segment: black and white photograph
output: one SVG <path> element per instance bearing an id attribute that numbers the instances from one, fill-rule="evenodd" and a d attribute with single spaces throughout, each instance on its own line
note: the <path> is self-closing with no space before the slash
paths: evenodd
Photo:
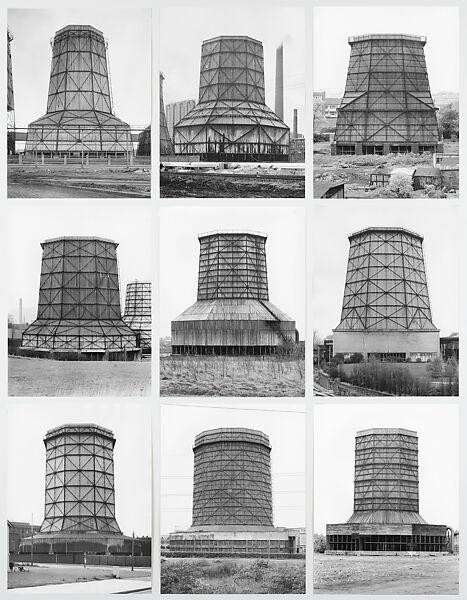
<path id="1" fill-rule="evenodd" d="M 7 511 L 9 568 L 8 573 L 8 589 L 48 595 L 151 592 L 152 504 L 151 411 L 148 406 L 130 404 L 84 403 L 50 404 L 24 403 L 8 407 L 8 458 Z"/>
<path id="2" fill-rule="evenodd" d="M 8 198 L 75 198 L 150 197 L 151 177 L 150 127 L 151 119 L 151 9 L 128 9 L 108 10 L 91 7 L 85 8 L 9 9 L 7 14 L 8 28 L 7 47 L 8 69 Z"/>
<path id="3" fill-rule="evenodd" d="M 459 396 L 459 258 L 460 249 L 458 208 L 455 203 L 430 204 L 421 211 L 417 203 L 398 200 L 375 205 L 366 201 L 355 204 L 343 220 L 343 202 L 322 203 L 313 209 L 313 284 L 312 299 L 314 342 L 314 393 L 319 396 Z"/>
<path id="4" fill-rule="evenodd" d="M 151 207 L 143 200 L 134 200 L 130 203 L 104 200 L 48 201 L 22 200 L 8 201 L 8 391 L 10 396 L 146 396 L 151 393 L 151 283 L 153 263 L 153 232 Z"/>
<path id="5" fill-rule="evenodd" d="M 247 404 L 236 402 L 232 404 L 220 401 L 206 405 L 179 404 L 162 406 L 161 429 L 161 594 L 304 594 L 306 586 L 305 566 L 306 544 L 305 513 L 305 407 L 303 402 L 260 404 L 251 399 Z"/>
<path id="6" fill-rule="evenodd" d="M 458 198 L 459 182 L 459 84 L 460 62 L 458 6 L 345 6 L 313 7 L 313 132 L 314 198 Z"/>
<path id="7" fill-rule="evenodd" d="M 160 316 L 160 396 L 303 396 L 305 391 L 305 228 L 303 207 L 291 205 L 287 207 L 269 207 L 267 211 L 260 207 L 163 207 L 160 212 Z"/>
<path id="8" fill-rule="evenodd" d="M 204 6 L 164 6 L 160 12 L 160 80 L 161 102 L 160 135 L 160 197 L 239 198 L 278 198 L 305 197 L 305 8 L 275 5 L 259 6 L 250 3 L 243 7 L 232 4 Z"/>
<path id="9" fill-rule="evenodd" d="M 459 595 L 459 407 L 453 404 L 405 404 L 364 404 L 314 406 L 314 594 L 362 594 L 374 597 L 381 595 Z"/>

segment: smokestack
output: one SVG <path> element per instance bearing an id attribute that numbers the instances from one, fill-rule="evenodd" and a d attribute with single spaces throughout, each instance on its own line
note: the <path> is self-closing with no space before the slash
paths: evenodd
<path id="1" fill-rule="evenodd" d="M 283 44 L 282 42 L 276 50 L 276 77 L 275 100 L 275 113 L 283 122 L 284 118 L 284 105 L 283 82 Z"/>
<path id="2" fill-rule="evenodd" d="M 298 137 L 298 109 L 294 109 L 293 114 L 293 137 L 296 138 Z"/>
<path id="3" fill-rule="evenodd" d="M 22 324 L 23 320 L 23 311 L 22 298 L 20 298 L 19 301 L 19 324 Z"/>

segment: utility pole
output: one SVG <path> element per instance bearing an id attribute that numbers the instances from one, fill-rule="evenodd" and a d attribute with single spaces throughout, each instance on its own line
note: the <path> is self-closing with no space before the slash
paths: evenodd
<path id="1" fill-rule="evenodd" d="M 33 557 L 34 539 L 34 535 L 33 514 L 32 512 L 31 521 L 31 566 L 33 566 Z"/>
<path id="2" fill-rule="evenodd" d="M 131 556 L 131 570 L 133 573 L 134 569 L 134 546 L 135 534 L 133 530 L 132 537 Z"/>

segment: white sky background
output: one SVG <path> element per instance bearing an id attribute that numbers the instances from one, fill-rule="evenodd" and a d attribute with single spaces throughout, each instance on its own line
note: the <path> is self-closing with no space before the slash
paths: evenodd
<path id="1" fill-rule="evenodd" d="M 119 8 L 102 10 L 93 8 L 81 9 L 8 9 L 8 24 L 14 37 L 11 46 L 16 125 L 20 127 L 27 127 L 29 123 L 45 114 L 46 110 L 52 53 L 50 42 L 56 31 L 68 25 L 90 25 L 100 30 L 108 42 L 108 57 L 110 80 L 114 105 L 114 111 L 117 117 L 133 126 L 147 127 L 151 119 L 151 11 L 147 9 L 134 9 L 128 10 Z"/>
<path id="2" fill-rule="evenodd" d="M 402 404 L 378 405 L 365 404 L 314 406 L 314 531 L 324 535 L 326 524 L 345 523 L 353 511 L 353 495 L 355 436 L 357 431 L 372 428 L 402 428 L 416 431 L 419 439 L 419 488 L 420 514 L 430 524 L 448 525 L 458 529 L 459 525 L 459 411 L 455 404 Z"/>
<path id="3" fill-rule="evenodd" d="M 459 283 L 461 279 L 459 257 L 459 213 L 456 205 L 447 201 L 440 203 L 425 202 L 422 209 L 418 202 L 410 203 L 405 200 L 394 200 L 386 202 L 381 200 L 357 203 L 347 204 L 330 202 L 326 205 L 315 206 L 312 216 L 312 244 L 313 250 L 312 280 L 313 328 L 323 337 L 328 336 L 340 321 L 349 249 L 348 235 L 368 227 L 381 227 L 395 226 L 402 227 L 424 236 L 423 248 L 433 322 L 443 336 L 459 330 Z"/>
<path id="4" fill-rule="evenodd" d="M 99 402 L 67 402 L 48 404 L 42 402 L 10 404 L 8 411 L 8 461 L 7 516 L 8 520 L 30 522 L 32 512 L 34 516 L 34 524 L 41 525 L 44 515 L 45 471 L 46 457 L 43 439 L 48 430 L 67 423 L 94 423 L 112 430 L 116 441 L 114 450 L 116 517 L 121 530 L 125 535 L 131 535 L 134 529 L 136 536 L 151 535 L 152 487 L 151 467 L 151 427 L 150 406 L 135 402 L 131 404 Z"/>
<path id="5" fill-rule="evenodd" d="M 274 525 L 288 527 L 305 527 L 305 404 L 294 403 L 266 404 L 256 404 L 249 401 L 247 407 L 237 400 L 233 403 L 216 402 L 214 407 L 162 405 L 161 410 L 161 535 L 190 527 L 192 519 L 193 467 L 193 454 L 192 447 L 196 435 L 207 430 L 222 427 L 243 427 L 259 430 L 268 435 L 272 447 L 271 456 Z"/>
<path id="6" fill-rule="evenodd" d="M 402 6 L 380 7 L 369 6 L 359 7 L 353 6 L 313 7 L 313 87 L 314 91 L 325 90 L 328 96 L 342 95 L 344 91 L 351 48 L 348 43 L 348 37 L 372 33 L 402 33 L 427 37 L 425 48 L 425 55 L 431 92 L 459 92 L 459 19 L 457 7 L 443 6 L 436 7 L 422 6 L 406 7 Z"/>
<path id="7" fill-rule="evenodd" d="M 284 41 L 284 120 L 291 128 L 293 124 L 293 109 L 298 108 L 299 131 L 304 132 L 305 122 L 305 9 L 298 7 L 276 7 L 269 4 L 243 3 L 239 2 L 212 4 L 208 6 L 182 7 L 162 7 L 160 13 L 160 69 L 165 76 L 163 93 L 165 104 L 188 99 L 198 100 L 201 47 L 204 40 L 223 35 L 246 35 L 262 42 L 264 54 L 266 103 L 274 111 L 276 48 Z"/>
<path id="8" fill-rule="evenodd" d="M 301 339 L 305 339 L 305 229 L 304 208 L 291 206 L 285 207 L 211 207 L 181 207 L 161 208 L 160 213 L 160 268 L 159 272 L 160 284 L 160 337 L 170 336 L 170 322 L 197 301 L 197 292 L 199 257 L 198 234 L 216 230 L 251 230 L 268 234 L 266 245 L 266 254 L 270 301 L 291 318 L 295 320 Z"/>
<path id="9" fill-rule="evenodd" d="M 152 228 L 152 209 L 148 201 L 128 200 L 76 200 L 72 201 L 60 200 L 16 200 L 8 203 L 8 313 L 18 318 L 19 297 L 23 299 L 23 311 L 25 319 L 30 322 L 36 318 L 42 255 L 41 243 L 47 239 L 64 236 L 95 236 L 113 240 L 119 244 L 117 248 L 121 303 L 123 308 L 127 283 L 136 279 L 152 281 L 152 262 L 154 238 Z"/>

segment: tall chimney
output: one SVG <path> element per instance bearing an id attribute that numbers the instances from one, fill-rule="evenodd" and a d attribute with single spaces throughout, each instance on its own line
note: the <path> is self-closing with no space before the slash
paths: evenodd
<path id="1" fill-rule="evenodd" d="M 284 118 L 284 103 L 283 80 L 283 44 L 282 42 L 276 50 L 276 77 L 275 100 L 275 113 L 283 122 Z"/>
<path id="2" fill-rule="evenodd" d="M 22 298 L 20 298 L 19 301 L 19 324 L 22 324 L 23 320 L 23 309 Z"/>
<path id="3" fill-rule="evenodd" d="M 293 114 L 293 138 L 298 138 L 298 109 L 294 109 Z"/>

